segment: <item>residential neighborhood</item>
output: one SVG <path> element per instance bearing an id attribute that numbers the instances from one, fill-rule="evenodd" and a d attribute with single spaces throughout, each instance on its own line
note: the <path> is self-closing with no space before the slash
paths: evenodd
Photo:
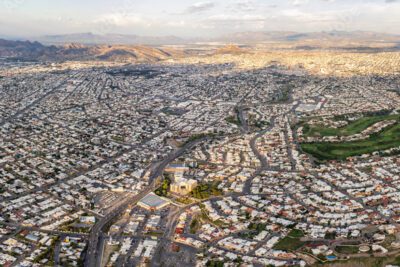
<path id="1" fill-rule="evenodd" d="M 303 266 L 316 266 L 338 262 L 367 261 L 374 257 L 394 266 L 400 251 L 400 165 L 398 135 L 400 112 L 399 76 L 395 75 L 379 76 L 374 72 L 351 76 L 311 74 L 306 69 L 275 65 L 248 69 L 237 67 L 233 63 L 191 64 L 188 58 L 186 63 L 166 61 L 158 64 L 40 63 L 8 62 L 0 66 L 0 266 Z M 386 55 L 379 66 L 386 66 Z"/>

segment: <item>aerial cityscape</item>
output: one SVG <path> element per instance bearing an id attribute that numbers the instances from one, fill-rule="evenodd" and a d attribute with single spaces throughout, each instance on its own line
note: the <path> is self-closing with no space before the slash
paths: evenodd
<path id="1" fill-rule="evenodd" d="M 303 266 L 322 267 L 400 267 L 400 29 L 400 1 L 390 0 L 310 0 L 264 1 L 258 0 L 172 1 L 150 0 L 146 3 L 133 0 L 103 1 L 45 1 L 6 0 L 0 3 L 0 267 L 74 266 L 95 267 L 154 266 L 159 267 Z"/>

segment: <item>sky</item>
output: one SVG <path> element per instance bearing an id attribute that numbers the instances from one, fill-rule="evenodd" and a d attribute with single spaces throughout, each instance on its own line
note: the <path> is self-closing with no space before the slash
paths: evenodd
<path id="1" fill-rule="evenodd" d="M 194 0 L 0 0 L 0 36 L 28 37 L 34 36 L 91 32 L 97 34 L 117 33 L 122 34 L 133 34 L 149 36 L 162 36 L 171 35 L 183 37 L 212 37 L 224 35 L 235 32 L 252 31 L 290 31 L 303 32 L 326 31 L 349 31 L 360 30 L 400 34 L 400 0 L 216 0 L 212 1 Z"/>

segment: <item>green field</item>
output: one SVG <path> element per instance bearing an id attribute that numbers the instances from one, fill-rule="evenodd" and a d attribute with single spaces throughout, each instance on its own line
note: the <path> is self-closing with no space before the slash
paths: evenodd
<path id="1" fill-rule="evenodd" d="M 339 253 L 344 254 L 355 254 L 359 253 L 359 247 L 357 246 L 348 246 L 342 245 L 344 246 L 338 246 L 334 249 Z"/>
<path id="2" fill-rule="evenodd" d="M 286 237 L 281 240 L 275 245 L 273 249 L 280 250 L 289 251 L 293 251 L 298 249 L 302 247 L 305 243 L 300 240 L 300 238 L 304 236 L 303 232 L 299 230 L 293 229 Z"/>
<path id="3" fill-rule="evenodd" d="M 400 117 L 399 113 L 394 115 L 388 115 L 370 116 L 364 117 L 354 121 L 343 127 L 337 128 L 331 128 L 325 127 L 321 125 L 312 126 L 304 125 L 303 133 L 305 137 L 326 136 L 347 136 L 356 134 L 361 132 L 376 123 L 381 121 L 388 120 L 395 120 L 400 121 Z"/>
<path id="4" fill-rule="evenodd" d="M 400 146 L 400 115 L 387 115 L 385 116 L 365 117 L 351 123 L 345 127 L 336 129 L 330 128 L 321 128 L 319 131 L 319 127 L 308 127 L 307 132 L 307 136 L 323 136 L 336 135 L 340 136 L 356 134 L 362 131 L 377 122 L 384 120 L 392 120 L 397 119 L 397 123 L 386 128 L 380 132 L 372 135 L 367 139 L 348 142 L 334 143 L 326 142 L 306 143 L 300 144 L 303 151 L 310 154 L 319 160 L 343 160 L 352 156 L 358 156 L 364 154 L 368 154 L 373 152 L 380 151 Z"/>

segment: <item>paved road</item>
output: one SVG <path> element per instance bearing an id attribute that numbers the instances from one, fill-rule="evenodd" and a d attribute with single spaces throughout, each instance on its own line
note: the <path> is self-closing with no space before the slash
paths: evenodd
<path id="1" fill-rule="evenodd" d="M 21 115 L 30 109 L 35 106 L 47 97 L 60 88 L 65 85 L 65 84 L 68 79 L 69 78 L 67 78 L 58 85 L 54 87 L 41 96 L 25 107 L 18 111 L 14 114 L 9 117 L 4 119 L 1 121 L 0 122 L 0 126 L 2 126 L 6 123 L 11 121 L 12 120 L 16 119 L 19 115 Z"/>
<path id="2" fill-rule="evenodd" d="M 103 242 L 99 242 L 102 236 L 102 229 L 115 218 L 119 216 L 130 205 L 134 205 L 147 194 L 155 190 L 156 184 L 156 178 L 161 176 L 166 166 L 177 158 L 184 154 L 186 151 L 191 149 L 199 143 L 209 139 L 205 137 L 200 139 L 189 142 L 179 149 L 172 153 L 166 158 L 161 162 L 156 164 L 156 167 L 152 171 L 150 175 L 149 179 L 151 183 L 146 189 L 139 194 L 128 198 L 120 202 L 114 204 L 110 212 L 102 218 L 95 224 L 90 233 L 87 252 L 84 267 L 96 267 L 100 266 L 103 250 L 102 246 Z"/>
<path id="3" fill-rule="evenodd" d="M 166 166 L 177 158 L 178 158 L 183 155 L 186 151 L 190 150 L 198 144 L 207 140 L 211 138 L 208 137 L 204 137 L 193 141 L 186 144 L 185 145 L 169 155 L 169 156 L 162 161 L 163 162 L 158 163 L 151 173 L 150 177 L 150 181 L 152 181 L 157 178 L 161 176 Z"/>
<path id="4" fill-rule="evenodd" d="M 53 258 L 54 256 L 54 262 L 55 266 L 60 266 L 60 256 L 61 246 L 61 242 L 63 238 L 63 236 L 60 236 L 60 239 L 56 241 L 55 247 L 54 249 L 54 253 Z"/>
<path id="5" fill-rule="evenodd" d="M 272 117 L 270 121 L 270 125 L 265 129 L 261 131 L 253 137 L 250 141 L 250 146 L 253 152 L 261 163 L 261 169 L 267 169 L 269 166 L 266 157 L 260 153 L 260 152 L 257 148 L 256 141 L 257 143 L 257 139 L 258 139 L 264 135 L 274 127 L 276 117 Z"/>
<path id="6" fill-rule="evenodd" d="M 238 117 L 240 121 L 241 125 L 242 132 L 244 133 L 248 133 L 249 131 L 249 129 L 246 112 L 245 112 L 243 107 L 242 106 L 238 106 L 240 107 L 237 107 L 238 113 Z"/>
<path id="7" fill-rule="evenodd" d="M 20 230 L 24 230 L 40 232 L 56 235 L 65 235 L 73 237 L 86 237 L 89 235 L 86 233 L 71 232 L 65 231 L 52 230 L 44 229 L 39 227 L 31 226 L 24 226 L 19 224 L 13 223 L 0 222 L 0 225 L 2 225 L 19 228 Z"/>
<path id="8" fill-rule="evenodd" d="M 95 224 L 90 233 L 88 244 L 87 254 L 85 260 L 85 266 L 93 267 L 98 265 L 99 260 L 102 256 L 102 247 L 99 245 L 104 244 L 98 240 L 102 238 L 102 229 L 110 222 L 115 218 L 119 216 L 120 214 L 126 210 L 128 206 L 136 203 L 142 198 L 149 193 L 155 189 L 155 183 L 153 183 L 139 194 L 128 198 L 115 204 L 111 212 L 106 215 L 106 216 L 102 218 Z"/>

